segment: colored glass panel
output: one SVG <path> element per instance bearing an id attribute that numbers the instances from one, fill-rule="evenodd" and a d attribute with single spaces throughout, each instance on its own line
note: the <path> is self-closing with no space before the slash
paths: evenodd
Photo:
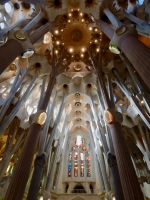
<path id="1" fill-rule="evenodd" d="M 83 177 L 84 177 L 84 166 L 80 166 L 80 176 Z"/>
<path id="2" fill-rule="evenodd" d="M 90 160 L 90 157 L 89 152 L 86 152 L 86 160 Z"/>
<path id="3" fill-rule="evenodd" d="M 76 137 L 75 143 L 78 148 L 82 146 L 83 142 L 83 138 L 79 135 Z"/>
<path id="4" fill-rule="evenodd" d="M 69 161 L 68 166 L 68 177 L 71 177 L 72 169 L 72 165 Z"/>
<path id="5" fill-rule="evenodd" d="M 78 166 L 76 164 L 74 167 L 74 176 L 77 177 L 78 177 Z"/>
<path id="6" fill-rule="evenodd" d="M 84 154 L 82 153 L 80 153 L 80 160 L 84 160 Z"/>
<path id="7" fill-rule="evenodd" d="M 78 161 L 78 154 L 79 153 L 75 152 L 74 157 L 74 161 Z"/>

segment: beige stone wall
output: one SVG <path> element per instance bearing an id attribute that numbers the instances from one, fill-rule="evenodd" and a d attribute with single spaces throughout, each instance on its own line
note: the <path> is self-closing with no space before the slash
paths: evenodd
<path id="1" fill-rule="evenodd" d="M 62 194 L 61 196 L 60 194 L 57 200 L 92 200 L 90 199 L 95 200 L 100 200 L 100 197 L 98 195 L 90 194 L 80 194 L 82 195 L 76 194 Z"/>

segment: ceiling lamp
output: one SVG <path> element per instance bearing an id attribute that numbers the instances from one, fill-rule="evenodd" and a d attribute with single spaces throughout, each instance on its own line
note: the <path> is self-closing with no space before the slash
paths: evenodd
<path id="1" fill-rule="evenodd" d="M 81 118 L 76 118 L 77 123 L 78 122 L 81 122 Z"/>
<path id="2" fill-rule="evenodd" d="M 62 35 L 63 39 L 64 44 L 65 42 L 66 47 L 72 48 L 76 51 L 80 51 L 80 49 L 86 49 L 86 45 L 87 47 L 91 39 L 91 34 L 84 24 L 76 23 L 72 23 L 74 24 L 69 24 L 64 31 Z"/>
<path id="3" fill-rule="evenodd" d="M 81 113 L 81 111 L 77 110 L 76 113 L 78 115 L 82 114 Z"/>
<path id="4" fill-rule="evenodd" d="M 76 64 L 74 67 L 75 71 L 81 71 L 81 65 L 80 64 Z"/>
<path id="5" fill-rule="evenodd" d="M 78 98 L 80 97 L 80 93 L 76 92 L 78 93 L 75 93 L 75 97 Z"/>
<path id="6" fill-rule="evenodd" d="M 7 13 L 11 13 L 13 9 L 13 6 L 11 2 L 7 2 L 7 4 L 6 2 L 4 6 Z"/>
<path id="7" fill-rule="evenodd" d="M 81 103 L 80 102 L 76 102 L 75 105 L 76 107 L 80 107 L 81 105 Z"/>

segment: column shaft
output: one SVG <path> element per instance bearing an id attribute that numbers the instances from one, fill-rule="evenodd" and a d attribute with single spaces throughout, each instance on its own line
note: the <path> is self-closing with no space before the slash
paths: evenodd
<path id="1" fill-rule="evenodd" d="M 133 165 L 131 160 L 127 146 L 122 132 L 121 124 L 118 122 L 114 122 L 113 124 L 109 124 L 110 129 L 115 150 L 119 172 L 121 180 L 124 196 L 125 200 L 144 200 L 144 198 L 139 184 L 138 181 Z"/>
<path id="2" fill-rule="evenodd" d="M 127 35 L 122 36 L 118 44 L 120 48 L 124 53 L 130 61 L 131 63 L 135 68 L 149 88 L 150 88 L 150 72 L 149 68 L 150 58 L 150 49 L 138 40 L 134 35 L 130 34 L 125 34 Z"/>
<path id="3" fill-rule="evenodd" d="M 10 200 L 21 200 L 23 197 L 24 192 L 25 188 L 28 178 L 33 157 L 37 143 L 39 136 L 39 131 L 41 128 L 42 127 L 38 124 L 35 124 L 35 123 L 31 125 L 30 130 L 28 134 L 27 138 L 20 157 L 18 161 L 13 175 L 7 191 L 6 193 L 5 200 L 9 199 Z"/>
<path id="4" fill-rule="evenodd" d="M 44 34 L 46 34 L 49 30 L 50 32 L 51 24 L 49 21 L 47 24 L 46 22 L 46 24 L 42 26 L 38 29 L 32 34 L 29 36 L 29 38 L 32 44 L 36 43 L 40 38 L 44 36 Z"/>
<path id="5" fill-rule="evenodd" d="M 23 148 L 22 151 L 22 152 L 17 164 L 13 175 L 7 191 L 6 193 L 5 200 L 21 200 L 23 197 L 24 192 L 29 175 L 33 157 L 35 152 L 36 147 L 38 140 L 42 127 L 42 126 L 36 123 L 32 123 L 34 124 L 31 124 L 29 132 Z M 48 85 L 47 89 L 39 110 L 46 110 L 52 91 L 55 82 L 56 68 L 52 73 L 51 78 Z"/>
<path id="6" fill-rule="evenodd" d="M 150 78 L 149 80 L 150 74 L 149 66 L 150 60 L 150 49 L 141 42 L 132 34 L 124 34 L 120 39 L 118 43 L 118 45 L 132 64 L 142 78 L 149 88 L 150 88 Z M 114 32 L 114 30 L 106 23 L 101 20 L 100 20 L 99 24 L 98 24 L 101 29 L 107 36 L 110 40 L 112 39 Z"/>
<path id="7" fill-rule="evenodd" d="M 22 45 L 16 40 L 11 39 L 7 41 L 5 45 L 4 43 L 4 45 L 0 47 L 0 74 L 3 73 L 4 70 L 14 61 L 16 57 L 20 56 L 23 51 Z"/>

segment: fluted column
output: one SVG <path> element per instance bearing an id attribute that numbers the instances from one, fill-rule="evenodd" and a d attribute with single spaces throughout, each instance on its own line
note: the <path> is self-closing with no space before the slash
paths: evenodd
<path id="1" fill-rule="evenodd" d="M 121 36 L 118 42 L 118 46 L 123 52 L 126 56 L 137 71 L 149 88 L 150 88 L 150 78 L 149 80 L 150 74 L 149 66 L 150 60 L 150 49 L 141 42 L 132 34 L 129 33 Z M 98 20 L 97 23 L 97 27 L 98 25 L 104 34 L 111 40 L 115 32 L 109 25 L 101 20 Z"/>
<path id="2" fill-rule="evenodd" d="M 144 200 L 143 194 L 142 194 L 140 186 L 134 169 L 126 143 L 123 135 L 122 128 L 120 123 L 116 121 L 115 123 L 109 124 L 109 129 L 110 127 L 113 142 L 117 159 L 117 162 L 120 176 L 125 200 Z"/>
<path id="3" fill-rule="evenodd" d="M 150 88 L 150 72 L 149 68 L 150 58 L 150 48 L 149 48 L 139 41 L 134 35 L 130 34 L 126 34 L 122 36 L 118 44 L 120 48 L 124 53 L 130 61 L 131 63 L 135 68 L 142 78 L 149 88 Z"/>
<path id="4" fill-rule="evenodd" d="M 6 193 L 5 200 L 21 200 L 23 196 L 25 188 L 28 178 L 29 175 L 32 162 L 32 161 L 37 144 L 40 133 L 42 129 L 42 127 L 41 125 L 37 123 L 37 119 L 36 121 L 33 121 L 30 127 L 27 138 L 23 147 L 22 152 L 18 161 L 15 169 L 10 183 L 8 189 Z M 39 111 L 46 112 L 46 111 L 54 85 L 58 69 L 64 57 L 65 53 L 64 51 L 56 66 L 53 66 L 53 71 L 52 69 L 51 77 L 48 84 L 47 89 L 45 93 L 44 97 L 40 105 L 39 110 Z"/>
<path id="5" fill-rule="evenodd" d="M 43 35 L 49 31 L 50 31 L 51 27 L 52 29 L 52 24 L 49 22 L 46 23 L 46 24 L 42 26 L 29 36 L 29 38 L 32 44 L 36 43 Z"/>
<path id="6" fill-rule="evenodd" d="M 104 116 L 109 113 L 109 117 L 112 118 L 111 123 L 107 125 L 109 126 L 112 138 L 118 165 L 119 173 L 122 186 L 124 197 L 125 200 L 144 200 L 144 198 L 138 182 L 138 180 L 133 167 L 126 143 L 124 138 L 120 121 L 118 117 L 117 116 L 117 112 L 115 111 L 114 102 L 112 102 L 109 98 L 107 90 L 101 75 L 102 67 L 102 55 L 100 51 L 99 63 L 95 66 L 95 67 L 97 71 L 99 82 L 100 90 L 103 97 L 104 102 L 106 111 L 106 114 L 104 111 Z M 119 200 L 121 199 L 120 197 Z"/>
<path id="7" fill-rule="evenodd" d="M 23 47 L 22 46 L 17 40 L 11 39 L 7 41 L 6 44 L 2 45 L 0 48 L 0 74 L 14 61 L 16 57 L 20 56 L 23 51 Z"/>
<path id="8" fill-rule="evenodd" d="M 0 47 L 0 74 L 17 58 L 15 57 L 21 56 L 21 55 L 24 51 L 23 47 L 20 42 L 14 39 L 8 39 L 8 40 L 5 44 Z M 44 34 L 51 30 L 51 29 L 53 25 L 52 23 L 48 22 L 35 31 L 34 32 L 34 33 L 29 36 L 29 39 L 32 44 L 36 43 Z"/>
<path id="9" fill-rule="evenodd" d="M 41 152 L 42 153 L 38 155 L 35 161 L 34 171 L 33 174 L 29 190 L 27 198 L 27 200 L 36 200 L 38 195 L 39 185 L 40 187 L 40 182 L 44 167 L 45 167 L 46 161 L 47 160 L 46 156 L 48 155 L 49 151 L 47 152 L 43 152 L 45 151 Z M 56 131 L 55 127 L 57 127 L 59 119 L 62 113 L 62 109 L 60 109 L 56 120 L 55 126 L 53 127 L 53 131 L 51 133 L 50 137 L 52 140 L 50 141 L 54 141 L 53 140 L 55 133 L 55 129 Z M 64 101 L 64 96 L 61 104 L 61 107 L 63 107 Z M 42 164 L 39 164 L 39 160 L 40 162 Z M 46 134 L 44 133 L 43 133 L 44 135 Z M 51 148 L 51 145 L 50 146 Z"/>

